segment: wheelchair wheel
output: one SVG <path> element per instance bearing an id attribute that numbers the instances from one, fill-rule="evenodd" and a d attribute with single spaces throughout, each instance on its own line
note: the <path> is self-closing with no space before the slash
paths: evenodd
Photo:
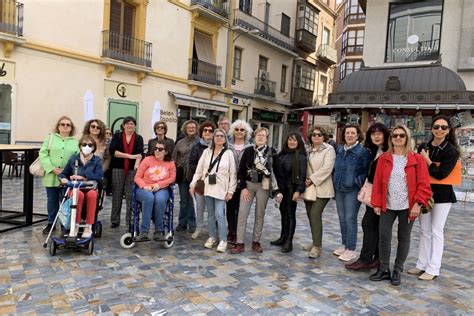
<path id="1" fill-rule="evenodd" d="M 95 241 L 91 240 L 88 245 L 87 252 L 88 255 L 92 255 L 94 251 L 94 242 Z"/>
<path id="2" fill-rule="evenodd" d="M 120 239 L 120 244 L 122 248 L 127 249 L 131 249 L 133 246 L 134 248 L 135 243 L 133 240 L 132 235 L 129 231 L 128 233 L 123 234 Z"/>
<path id="3" fill-rule="evenodd" d="M 165 237 L 166 241 L 163 242 L 163 247 L 167 249 L 172 247 L 174 243 L 174 237 L 172 232 L 168 232 Z"/>
<path id="4" fill-rule="evenodd" d="M 99 220 L 96 224 L 95 231 L 95 238 L 101 238 L 102 234 L 102 224 Z"/>
<path id="5" fill-rule="evenodd" d="M 57 246 L 55 242 L 53 241 L 51 241 L 49 247 L 49 252 L 51 256 L 55 256 L 56 254 Z"/>

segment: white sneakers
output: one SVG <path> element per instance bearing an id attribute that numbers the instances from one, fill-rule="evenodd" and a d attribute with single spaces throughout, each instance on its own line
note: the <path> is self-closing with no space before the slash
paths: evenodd
<path id="1" fill-rule="evenodd" d="M 92 235 L 92 228 L 90 224 L 87 224 L 84 229 L 82 236 L 82 238 L 90 238 Z"/>
<path id="2" fill-rule="evenodd" d="M 217 252 L 219 252 L 224 253 L 227 249 L 227 241 L 223 240 L 221 240 L 218 245 L 217 248 Z"/>
<path id="3" fill-rule="evenodd" d="M 213 237 L 209 237 L 211 238 L 208 238 L 204 245 L 205 248 L 212 249 L 217 243 L 217 239 Z M 226 251 L 227 249 L 227 241 L 223 240 L 221 240 L 218 245 L 217 248 L 217 252 L 221 252 L 222 253 Z"/>
<path id="4" fill-rule="evenodd" d="M 356 251 L 351 251 L 353 250 L 346 249 L 344 253 L 343 254 L 339 256 L 339 260 L 346 261 L 350 261 L 357 258 L 357 254 Z"/>
<path id="5" fill-rule="evenodd" d="M 193 239 L 197 239 L 200 235 L 201 233 L 201 229 L 200 228 L 196 228 L 195 232 L 191 235 L 192 240 Z"/>
<path id="6" fill-rule="evenodd" d="M 333 254 L 337 256 L 341 256 L 346 250 L 345 246 L 343 245 L 341 245 L 341 246 L 334 250 L 333 253 Z"/>

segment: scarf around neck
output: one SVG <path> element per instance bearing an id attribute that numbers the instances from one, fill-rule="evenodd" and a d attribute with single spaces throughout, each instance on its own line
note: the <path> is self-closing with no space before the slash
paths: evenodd
<path id="1" fill-rule="evenodd" d="M 344 150 L 347 151 L 351 150 L 352 149 L 358 145 L 359 143 L 359 141 L 357 141 L 352 145 L 350 146 L 344 145 Z"/>
<path id="2" fill-rule="evenodd" d="M 135 138 L 135 133 L 132 134 L 131 138 L 129 143 L 127 143 L 125 130 L 122 133 L 122 140 L 124 151 L 124 152 L 128 154 L 132 154 L 134 146 Z M 128 174 L 129 169 L 130 159 L 126 158 L 124 158 L 124 172 L 126 177 Z"/>
<path id="3" fill-rule="evenodd" d="M 269 175 L 270 173 L 266 167 L 268 158 L 268 155 L 264 155 L 267 149 L 267 145 L 266 145 L 259 147 L 255 146 L 255 156 L 254 163 L 256 170 L 266 175 Z"/>

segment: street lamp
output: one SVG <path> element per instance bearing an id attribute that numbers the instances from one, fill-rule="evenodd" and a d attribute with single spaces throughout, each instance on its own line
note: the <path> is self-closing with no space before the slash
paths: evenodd
<path id="1" fill-rule="evenodd" d="M 248 34 L 256 35 L 260 33 L 260 30 L 258 29 L 250 29 L 252 30 L 247 30 L 240 34 L 236 36 L 233 40 L 234 44 L 235 42 L 241 35 Z"/>

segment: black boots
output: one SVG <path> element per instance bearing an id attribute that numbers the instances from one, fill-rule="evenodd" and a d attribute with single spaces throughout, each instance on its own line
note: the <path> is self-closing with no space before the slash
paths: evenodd
<path id="1" fill-rule="evenodd" d="M 390 280 L 391 278 L 390 270 L 386 270 L 384 271 L 379 268 L 375 274 L 370 275 L 370 279 L 371 281 L 375 281 Z"/>
<path id="2" fill-rule="evenodd" d="M 293 249 L 292 245 L 292 241 L 293 240 L 289 239 L 285 241 L 282 247 L 281 252 L 284 253 L 288 253 L 292 251 Z"/>
<path id="3" fill-rule="evenodd" d="M 286 239 L 286 236 L 280 236 L 280 238 L 276 240 L 270 242 L 270 244 L 276 246 L 280 246 L 284 244 Z"/>
<path id="4" fill-rule="evenodd" d="M 291 212 L 290 215 L 288 219 L 288 237 L 284 243 L 281 250 L 282 253 L 288 253 L 292 251 L 293 249 L 292 244 L 292 240 L 295 232 L 296 224 L 296 220 L 294 216 L 291 216 Z"/>

